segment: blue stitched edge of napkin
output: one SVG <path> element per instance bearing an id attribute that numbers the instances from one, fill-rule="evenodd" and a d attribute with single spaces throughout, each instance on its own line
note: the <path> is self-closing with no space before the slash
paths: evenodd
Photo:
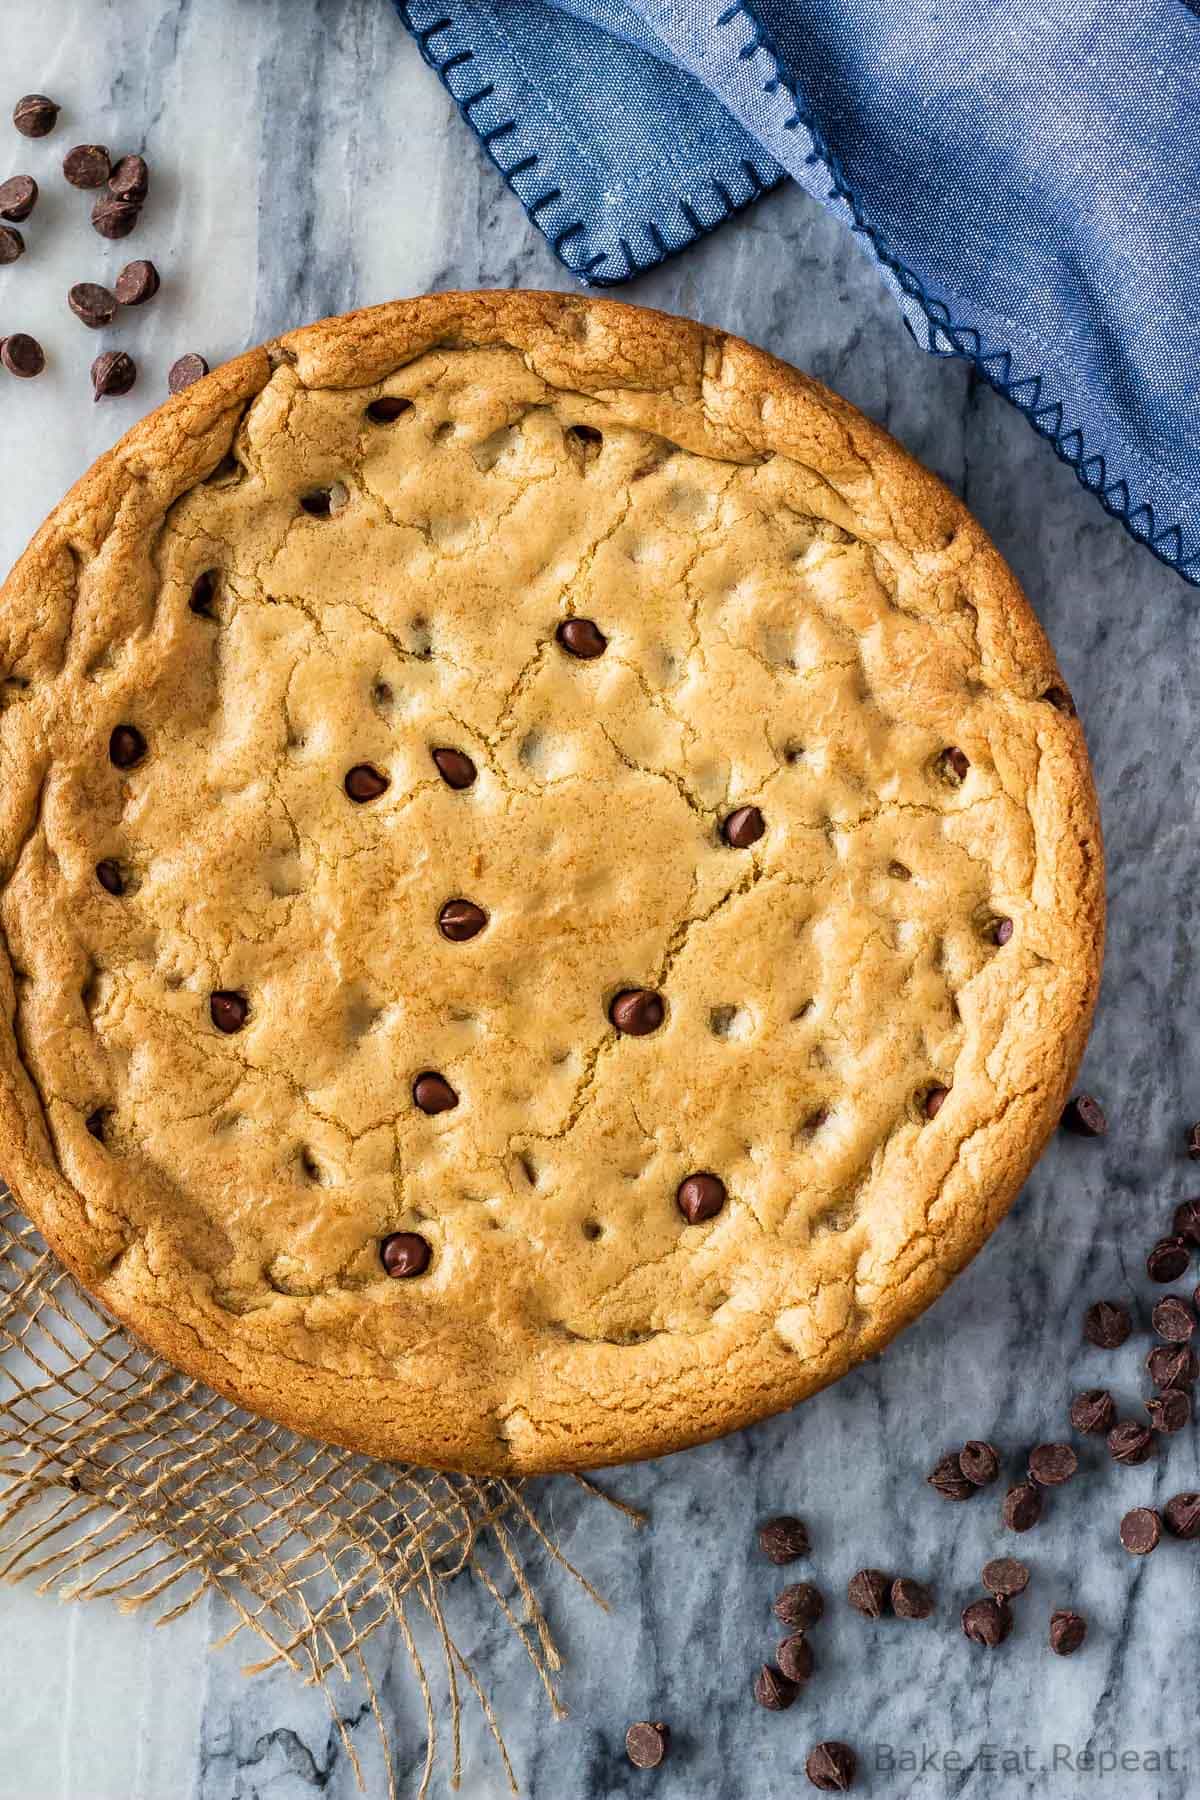
<path id="1" fill-rule="evenodd" d="M 499 35 L 487 45 L 439 0 L 393 0 L 402 20 L 493 163 L 565 268 L 583 284 L 613 288 L 682 252 L 787 177 L 750 134 L 739 168 L 704 177 L 698 186 L 678 179 L 673 196 L 676 211 L 645 220 L 646 252 L 639 257 L 625 235 L 616 240 L 624 267 L 617 267 L 612 248 L 595 250 L 570 196 L 570 177 L 546 166 L 544 147 L 561 124 L 544 104 L 548 129 L 540 135 L 534 122 L 492 105 L 498 86 L 525 85 L 511 47 Z M 715 30 L 728 34 L 740 63 L 765 58 L 769 72 L 759 88 L 769 96 L 782 95 L 791 106 L 780 127 L 811 145 L 803 160 L 813 174 L 804 184 L 865 241 L 902 308 L 908 328 L 921 347 L 939 357 L 969 361 L 981 378 L 1017 408 L 1111 516 L 1119 520 L 1133 538 L 1192 585 L 1200 587 L 1200 540 L 1187 547 L 1182 524 L 1161 525 L 1152 503 L 1134 494 L 1124 476 L 1110 482 L 1105 450 L 1087 447 L 1082 430 L 1067 414 L 1068 394 L 1055 392 L 1049 374 L 1014 342 L 984 337 L 976 327 L 956 322 L 948 305 L 894 255 L 869 220 L 838 159 L 802 102 L 767 31 L 747 0 L 735 0 L 715 21 Z M 535 111 L 542 97 L 527 90 L 528 103 Z M 1200 13 L 1200 0 L 1183 0 L 1190 10 Z"/>

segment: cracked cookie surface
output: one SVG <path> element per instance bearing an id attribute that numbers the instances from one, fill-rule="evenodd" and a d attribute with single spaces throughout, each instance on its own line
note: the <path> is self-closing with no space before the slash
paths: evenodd
<path id="1" fill-rule="evenodd" d="M 63 501 L 0 592 L 1 1170 L 70 1268 L 153 1347 L 252 1409 L 374 1454 L 479 1470 L 580 1468 L 685 1446 L 793 1403 L 876 1351 L 943 1288 L 1003 1215 L 1058 1116 L 1094 1006 L 1104 921 L 1100 832 L 1081 730 L 1041 630 L 1002 561 L 961 505 L 878 429 L 816 384 L 737 340 L 655 313 L 567 296 L 442 295 L 317 324 L 224 367 L 135 428 Z"/>

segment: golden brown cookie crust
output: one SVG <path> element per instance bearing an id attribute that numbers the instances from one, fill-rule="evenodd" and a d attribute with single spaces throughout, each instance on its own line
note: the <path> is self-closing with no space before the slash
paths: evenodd
<path id="1" fill-rule="evenodd" d="M 688 1446 L 790 1405 L 877 1351 L 940 1292 L 1002 1218 L 1058 1117 L 1095 1004 L 1103 933 L 1103 851 L 1084 741 L 1043 633 L 1005 564 L 964 508 L 880 429 L 811 380 L 735 338 L 646 310 L 555 294 L 444 294 L 319 323 L 230 363 L 135 427 L 63 500 L 0 591 L 0 928 L 0 1168 L 67 1266 L 154 1349 L 250 1409 L 372 1454 L 481 1471 L 589 1467 Z M 617 1034 L 607 1008 L 630 985 L 662 993 L 665 1022 L 648 1037 Z M 388 1279 L 378 1245 L 396 1230 L 424 1235 L 433 1259 L 417 1279 Z M 696 1171 L 718 1173 L 729 1197 L 714 1219 L 687 1224 L 675 1192 Z M 595 620 L 608 643 L 592 661 L 566 655 L 554 633 L 568 615 Z M 470 942 L 446 941 L 437 914 L 453 898 L 475 901 L 488 923 Z M 459 1105 L 429 1117 L 411 1099 L 420 1072 L 442 1072 Z M 741 850 L 722 841 L 721 822 L 743 804 L 761 808 L 764 835 Z M 430 760 L 438 745 L 467 751 L 479 777 L 456 793 Z M 387 776 L 386 792 L 358 806 L 342 780 L 364 762 Z M 114 767 L 109 734 L 129 723 L 145 736 L 136 767 Z M 245 1029 L 215 1029 L 212 992 L 246 996 Z M 381 396 L 412 403 L 384 422 L 365 411 Z M 120 870 L 119 896 L 96 880 L 103 859 Z M 212 570 L 213 598 L 195 611 L 196 580 Z"/>

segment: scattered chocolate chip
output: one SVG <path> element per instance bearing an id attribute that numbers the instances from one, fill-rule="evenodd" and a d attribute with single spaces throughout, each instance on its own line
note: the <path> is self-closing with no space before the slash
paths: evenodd
<path id="1" fill-rule="evenodd" d="M 1132 1331 L 1132 1319 L 1129 1311 L 1122 1303 L 1100 1300 L 1088 1307 L 1084 1319 L 1084 1335 L 1087 1341 L 1096 1347 L 1104 1349 L 1115 1349 L 1124 1344 Z"/>
<path id="2" fill-rule="evenodd" d="M 763 1663 L 755 1677 L 753 1688 L 754 1696 L 759 1705 L 768 1710 L 778 1712 L 785 1710 L 793 1704 L 798 1694 L 798 1685 L 783 1674 L 779 1667 Z"/>
<path id="3" fill-rule="evenodd" d="M 977 1491 L 976 1485 L 963 1473 L 958 1453 L 949 1453 L 941 1458 L 933 1470 L 926 1478 L 929 1485 L 944 1498 L 953 1501 L 963 1501 L 972 1497 Z"/>
<path id="4" fill-rule="evenodd" d="M 92 364 L 91 373 L 95 402 L 107 397 L 119 397 L 128 393 L 136 383 L 137 371 L 134 361 L 125 351 L 115 352 L 109 351 L 101 354 Z"/>
<path id="5" fill-rule="evenodd" d="M 1140 1556 L 1150 1554 L 1160 1542 L 1162 1522 L 1159 1513 L 1150 1507 L 1138 1507 L 1126 1513 L 1120 1522 L 1119 1533 L 1121 1544 L 1131 1554 Z"/>
<path id="6" fill-rule="evenodd" d="M 332 515 L 334 508 L 334 493 L 332 488 L 319 488 L 301 495 L 300 505 L 304 512 L 314 517 L 326 518 Z"/>
<path id="7" fill-rule="evenodd" d="M 168 374 L 168 390 L 171 395 L 177 395 L 209 374 L 210 368 L 205 358 L 195 353 L 188 353 L 177 359 L 172 365 Z"/>
<path id="8" fill-rule="evenodd" d="M 470 787 L 477 778 L 476 765 L 467 753 L 451 748 L 438 748 L 431 752 L 432 758 L 443 781 L 453 790 L 460 791 Z"/>
<path id="9" fill-rule="evenodd" d="M 934 1609 L 934 1598 L 928 1587 L 912 1579 L 899 1577 L 892 1584 L 890 1594 L 892 1610 L 897 1617 L 912 1620 L 921 1620 L 930 1616 Z"/>
<path id="10" fill-rule="evenodd" d="M 95 144 L 82 144 L 69 150 L 63 160 L 62 171 L 65 178 L 72 186 L 85 190 L 95 189 L 103 186 L 108 181 L 111 170 L 111 159 L 106 147 Z"/>
<path id="11" fill-rule="evenodd" d="M 189 600 L 189 609 L 195 614 L 210 619 L 215 617 L 214 604 L 217 589 L 218 575 L 216 570 L 208 570 L 201 573 L 194 581 Z"/>
<path id="12" fill-rule="evenodd" d="M 431 1248 L 427 1240 L 418 1234 L 409 1232 L 397 1232 L 389 1235 L 382 1240 L 380 1247 L 381 1260 L 386 1273 L 392 1278 L 403 1278 L 419 1276 L 428 1268 L 431 1258 Z"/>
<path id="13" fill-rule="evenodd" d="M 891 1579 L 884 1571 L 872 1568 L 866 1568 L 856 1572 L 850 1579 L 847 1590 L 847 1597 L 851 1606 L 867 1617 L 875 1619 L 882 1617 L 890 1605 Z"/>
<path id="14" fill-rule="evenodd" d="M 1191 1398 L 1183 1389 L 1167 1388 L 1145 1402 L 1152 1426 L 1156 1431 L 1169 1435 L 1184 1429 L 1190 1423 L 1192 1412 Z"/>
<path id="15" fill-rule="evenodd" d="M 344 788 L 348 797 L 357 804 L 365 804 L 381 796 L 390 785 L 389 778 L 372 765 L 363 763 L 352 767 L 345 775 Z"/>
<path id="16" fill-rule="evenodd" d="M 1072 1447 L 1065 1443 L 1044 1443 L 1038 1445 L 1029 1453 L 1028 1466 L 1030 1478 L 1040 1487 L 1061 1485 L 1070 1479 L 1078 1470 L 1078 1458 Z"/>
<path id="17" fill-rule="evenodd" d="M 618 1031 L 626 1035 L 641 1036 L 650 1034 L 660 1027 L 665 1016 L 665 1009 L 662 997 L 649 989 L 626 989 L 617 994 L 609 1007 L 609 1018 Z"/>
<path id="18" fill-rule="evenodd" d="M 1186 1147 L 1189 1158 L 1193 1160 L 1200 1160 L 1200 1122 L 1189 1127 L 1186 1139 Z"/>
<path id="19" fill-rule="evenodd" d="M 1072 1655 L 1081 1648 L 1085 1640 L 1087 1631 L 1086 1620 L 1080 1615 L 1070 1610 L 1056 1610 L 1051 1617 L 1049 1632 L 1049 1646 L 1057 1655 Z"/>
<path id="20" fill-rule="evenodd" d="M 68 304 L 71 311 L 82 323 L 92 329 L 100 329 L 109 325 L 116 315 L 118 303 L 116 297 L 106 288 L 96 283 L 84 282 L 73 285 L 68 292 Z"/>
<path id="21" fill-rule="evenodd" d="M 98 234 L 110 241 L 119 241 L 132 233 L 140 219 L 140 209 L 135 203 L 119 200 L 106 194 L 101 194 L 94 203 L 91 215 L 91 224 Z"/>
<path id="22" fill-rule="evenodd" d="M 1014 931 L 1014 922 L 1010 917 L 1001 916 L 994 919 L 991 924 L 989 934 L 992 942 L 999 947 L 1003 947 L 1012 939 Z"/>
<path id="23" fill-rule="evenodd" d="M 435 1115 L 455 1108 L 460 1103 L 457 1093 L 440 1073 L 425 1070 L 414 1081 L 412 1092 L 415 1105 L 426 1115 Z"/>
<path id="24" fill-rule="evenodd" d="M 1012 1614 L 1005 1600 L 992 1596 L 975 1600 L 962 1610 L 961 1620 L 963 1632 L 973 1642 L 983 1647 L 992 1648 L 998 1647 L 1010 1634 L 1012 1627 Z"/>
<path id="25" fill-rule="evenodd" d="M 1188 1269 L 1191 1258 L 1190 1250 L 1181 1238 L 1168 1237 L 1159 1240 L 1152 1248 L 1146 1259 L 1147 1275 L 1155 1282 L 1165 1284 L 1180 1278 Z"/>
<path id="26" fill-rule="evenodd" d="M 224 1033 L 231 1034 L 240 1031 L 246 1023 L 249 1013 L 249 1005 L 245 996 L 237 991 L 221 990 L 210 994 L 210 1016 L 215 1026 Z"/>
<path id="27" fill-rule="evenodd" d="M 21 223 L 29 217 L 37 202 L 39 191 L 37 182 L 30 176 L 17 175 L 0 183 L 0 219 L 15 223 Z"/>
<path id="28" fill-rule="evenodd" d="M 739 849 L 748 848 L 762 837 L 765 831 L 765 821 L 759 808 L 755 806 L 745 806 L 736 809 L 727 816 L 721 825 L 721 835 L 728 846 Z"/>
<path id="29" fill-rule="evenodd" d="M 1047 688 L 1041 696 L 1042 700 L 1067 716 L 1074 717 L 1076 713 L 1076 708 L 1072 697 L 1067 689 L 1060 685 L 1054 684 Z"/>
<path id="30" fill-rule="evenodd" d="M 1194 1386 L 1200 1373 L 1200 1363 L 1194 1351 L 1187 1346 L 1172 1344 L 1162 1344 L 1152 1349 L 1146 1359 L 1146 1367 L 1152 1381 L 1160 1388 L 1177 1388 Z"/>
<path id="31" fill-rule="evenodd" d="M 22 234 L 14 228 L 7 226 L 0 226 L 0 266 L 13 264 L 25 253 L 25 243 Z"/>
<path id="32" fill-rule="evenodd" d="M 1002 1600 L 1014 1597 L 1025 1591 L 1030 1579 L 1030 1571 L 1024 1563 L 1014 1558 L 997 1558 L 989 1561 L 982 1570 L 982 1582 L 992 1595 Z"/>
<path id="33" fill-rule="evenodd" d="M 608 640 L 592 620 L 580 618 L 572 618 L 562 621 L 556 630 L 556 638 L 561 647 L 574 657 L 587 660 L 601 656 L 606 649 Z"/>
<path id="34" fill-rule="evenodd" d="M 113 729 L 109 742 L 109 760 L 119 769 L 126 770 L 135 767 L 146 754 L 147 746 L 144 736 L 137 727 L 127 724 L 120 724 Z"/>
<path id="35" fill-rule="evenodd" d="M 780 1623 L 794 1630 L 805 1630 L 817 1623 L 823 1615 L 824 1607 L 823 1598 L 819 1590 L 811 1583 L 801 1582 L 789 1585 L 782 1590 L 773 1602 L 772 1611 Z"/>
<path id="36" fill-rule="evenodd" d="M 105 858 L 96 864 L 95 873 L 99 884 L 110 896 L 119 897 L 124 893 L 124 880 L 120 865 L 115 859 Z"/>
<path id="37" fill-rule="evenodd" d="M 972 1440 L 965 1444 L 958 1458 L 962 1474 L 974 1487 L 986 1486 L 996 1479 L 1001 1469 L 998 1454 L 992 1445 L 984 1441 Z"/>
<path id="38" fill-rule="evenodd" d="M 791 1682 L 799 1686 L 811 1677 L 815 1664 L 811 1646 L 802 1632 L 796 1632 L 782 1641 L 777 1650 L 777 1663 L 781 1673 Z"/>
<path id="39" fill-rule="evenodd" d="M 960 787 L 965 780 L 970 768 L 969 759 L 961 749 L 955 746 L 949 746 L 942 750 L 936 759 L 935 766 L 938 776 L 949 785 Z"/>
<path id="40" fill-rule="evenodd" d="M 679 1185 L 676 1195 L 677 1206 L 687 1222 L 693 1225 L 704 1222 L 714 1217 L 723 1209 L 727 1196 L 727 1190 L 720 1178 L 710 1172 L 701 1172 L 686 1177 Z"/>
<path id="41" fill-rule="evenodd" d="M 926 1118 L 931 1120 L 937 1116 L 949 1094 L 949 1088 L 939 1085 L 934 1085 L 926 1091 L 923 1102 L 923 1111 Z"/>
<path id="42" fill-rule="evenodd" d="M 41 138 L 53 131 L 61 109 L 54 101 L 43 95 L 26 95 L 18 101 L 12 114 L 14 126 L 23 136 L 33 139 Z"/>
<path id="43" fill-rule="evenodd" d="M 1065 1109 L 1060 1122 L 1063 1128 L 1077 1135 L 1088 1137 L 1102 1137 L 1107 1131 L 1107 1119 L 1099 1102 L 1091 1095 L 1084 1093 L 1071 1098 Z"/>
<path id="44" fill-rule="evenodd" d="M 156 266 L 150 260 L 140 259 L 127 264 L 119 273 L 114 284 L 115 297 L 122 306 L 135 307 L 146 303 L 158 293 L 161 283 Z"/>
<path id="45" fill-rule="evenodd" d="M 149 170 L 145 159 L 138 154 L 126 154 L 117 161 L 108 177 L 109 191 L 119 199 L 140 205 L 147 199 L 149 184 Z"/>
<path id="46" fill-rule="evenodd" d="M 1200 1493 L 1189 1491 L 1175 1495 L 1166 1502 L 1162 1510 L 1163 1523 L 1168 1533 L 1181 1540 L 1193 1540 L 1200 1537 Z"/>
<path id="47" fill-rule="evenodd" d="M 366 406 L 366 414 L 374 423 L 392 423 L 413 410 L 413 401 L 395 396 L 381 396 Z"/>
<path id="48" fill-rule="evenodd" d="M 1173 1217 L 1172 1235 L 1180 1238 L 1193 1247 L 1200 1247 L 1200 1197 L 1183 1200 L 1176 1208 Z"/>
<path id="49" fill-rule="evenodd" d="M 759 1548 L 772 1564 L 782 1566 L 793 1562 L 808 1554 L 810 1547 L 809 1533 L 804 1523 L 797 1517 L 789 1515 L 780 1515 L 764 1523 L 758 1531 Z"/>
<path id="50" fill-rule="evenodd" d="M 97 1108 L 85 1119 L 85 1129 L 98 1141 L 104 1143 L 107 1116 L 104 1108 Z"/>
<path id="51" fill-rule="evenodd" d="M 1036 1526 L 1041 1517 L 1043 1503 L 1041 1490 L 1034 1484 L 1027 1482 L 1012 1487 L 1007 1493 L 1002 1506 L 1002 1521 L 1010 1529 L 1022 1533 Z"/>
<path id="52" fill-rule="evenodd" d="M 438 922 L 441 933 L 448 940 L 454 942 L 467 942 L 482 931 L 487 923 L 487 915 L 479 906 L 465 899 L 456 899 L 446 903 L 441 909 Z"/>
<path id="53" fill-rule="evenodd" d="M 1133 1420 L 1119 1422 L 1109 1433 L 1106 1440 L 1109 1452 L 1113 1460 L 1127 1466 L 1138 1466 L 1144 1463 L 1153 1455 L 1155 1446 L 1154 1434 L 1150 1427 Z"/>
<path id="54" fill-rule="evenodd" d="M 809 1753 L 805 1765 L 806 1774 L 810 1783 L 820 1791 L 844 1793 L 852 1787 L 857 1769 L 857 1759 L 853 1750 L 843 1742 L 826 1741 L 816 1745 Z"/>
<path id="55" fill-rule="evenodd" d="M 25 333 L 14 333 L 0 341 L 0 362 L 8 373 L 23 379 L 34 378 L 45 369 L 45 358 L 43 350 L 37 340 Z"/>
<path id="56" fill-rule="evenodd" d="M 1115 1402 L 1110 1392 L 1102 1388 L 1082 1391 L 1073 1398 L 1070 1408 L 1070 1423 L 1075 1430 L 1086 1435 L 1107 1434 L 1115 1422 L 1116 1416 Z"/>
<path id="57" fill-rule="evenodd" d="M 1155 1304 L 1152 1314 L 1152 1325 L 1157 1334 L 1169 1343 L 1184 1344 L 1190 1340 L 1196 1328 L 1196 1316 L 1186 1302 L 1177 1296 L 1166 1296 Z"/>

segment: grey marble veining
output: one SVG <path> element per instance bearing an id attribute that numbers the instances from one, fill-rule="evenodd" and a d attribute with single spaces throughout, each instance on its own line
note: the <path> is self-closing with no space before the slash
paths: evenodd
<path id="1" fill-rule="evenodd" d="M 1198 1596 L 1196 1555 L 1169 1543 L 1141 1564 L 1116 1547 L 1116 1521 L 1127 1506 L 1199 1484 L 1194 1432 L 1176 1438 L 1162 1467 L 1118 1471 L 1088 1447 L 1084 1476 L 1053 1500 L 1045 1524 L 1018 1544 L 1035 1571 L 1011 1642 L 990 1658 L 961 1638 L 955 1616 L 1002 1540 L 993 1493 L 960 1508 L 936 1500 L 921 1479 L 937 1451 L 969 1435 L 992 1436 L 1010 1455 L 1062 1427 L 1073 1388 L 1110 1381 L 1129 1409 L 1140 1395 L 1140 1348 L 1107 1358 L 1079 1346 L 1081 1305 L 1099 1294 L 1148 1296 L 1140 1257 L 1190 1183 L 1181 1130 L 1200 1109 L 1200 1041 L 1192 990 L 1199 862 L 1195 593 L 1130 543 L 1019 418 L 962 369 L 917 352 L 862 251 L 807 199 L 791 190 L 764 201 L 707 243 L 628 290 L 627 297 L 733 328 L 819 375 L 887 425 L 967 499 L 1016 568 L 1051 634 L 1088 726 L 1108 831 L 1112 916 L 1105 989 L 1085 1075 L 1109 1103 L 1115 1129 L 1104 1144 L 1055 1141 L 1006 1225 L 942 1301 L 885 1356 L 798 1411 L 706 1449 L 603 1478 L 653 1520 L 640 1534 L 564 1481 L 541 1487 L 567 1552 L 609 1596 L 607 1615 L 560 1580 L 541 1583 L 569 1660 L 561 1686 L 571 1717 L 557 1725 L 490 1601 L 464 1579 L 451 1597 L 452 1625 L 484 1676 L 530 1800 L 770 1800 L 804 1791 L 803 1755 L 817 1736 L 845 1736 L 864 1753 L 864 1793 L 1182 1800 L 1200 1789 L 1192 1645 Z M 1 117 L 24 90 L 51 91 L 68 109 L 54 137 L 30 146 L 0 125 L 5 162 L 45 180 L 24 262 L 0 272 L 0 328 L 35 330 L 53 358 L 40 383 L 0 382 L 0 569 L 69 482 L 161 393 L 167 365 L 185 348 L 219 359 L 299 319 L 430 287 L 569 283 L 469 139 L 384 0 L 4 0 Z M 1 1656 L 9 1698 L 0 1727 L 0 1800 L 348 1800 L 357 1789 L 324 1700 L 284 1672 L 244 1681 L 246 1650 L 208 1651 L 229 1620 L 207 1607 L 165 1631 L 102 1606 L 66 1607 L 22 1589 L 7 1592 Z M 814 1533 L 813 1573 L 832 1603 L 815 1636 L 819 1672 L 793 1712 L 769 1718 L 750 1703 L 749 1672 L 773 1641 L 767 1605 L 779 1580 L 752 1549 L 755 1521 L 782 1507 L 800 1509 Z M 107 246 L 86 228 L 87 201 L 52 178 L 64 148 L 82 138 L 147 150 L 156 184 L 138 236 Z M 131 253 L 156 257 L 166 278 L 161 298 L 116 333 L 93 338 L 65 312 L 66 285 L 111 274 Z M 865 1561 L 913 1572 L 937 1585 L 937 1621 L 867 1625 L 840 1602 L 848 1574 Z M 381 1634 L 370 1653 L 405 1794 L 424 1755 L 420 1715 L 399 1643 Z M 1177 1773 L 1038 1771 L 1055 1748 L 1171 1752 Z M 103 341 L 133 348 L 144 373 L 129 399 L 91 407 L 85 369 Z M 619 1752 L 625 1722 L 648 1715 L 673 1722 L 676 1752 L 657 1776 L 634 1774 Z M 477 1712 L 467 1708 L 464 1795 L 496 1800 L 508 1789 Z M 874 1771 L 875 1745 L 972 1757 L 995 1745 L 995 1770 Z M 1070 1601 L 1092 1622 L 1086 1650 L 1062 1662 L 1044 1646 L 1049 1611 Z M 355 1693 L 342 1707 L 374 1796 L 382 1793 L 382 1752 Z M 1033 1768 L 1005 1769 L 1001 1756 L 1028 1748 Z"/>

